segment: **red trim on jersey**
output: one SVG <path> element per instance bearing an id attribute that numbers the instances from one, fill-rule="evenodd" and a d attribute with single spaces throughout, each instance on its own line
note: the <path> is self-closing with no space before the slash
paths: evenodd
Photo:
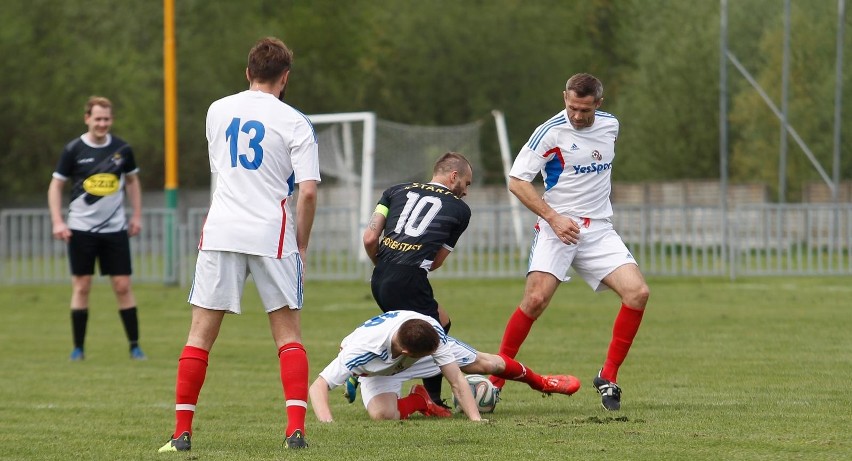
<path id="1" fill-rule="evenodd" d="M 280 233 L 279 238 L 279 242 L 277 254 L 277 258 L 280 259 L 282 256 L 284 244 L 286 229 L 286 220 L 287 220 L 285 204 L 286 204 L 286 198 L 281 201 L 282 221 Z"/>
<path id="2" fill-rule="evenodd" d="M 563 169 L 564 169 L 565 163 L 563 156 L 559 147 L 555 147 L 545 152 L 544 157 L 545 158 L 549 157 L 551 154 L 555 154 L 559 161 Z"/>

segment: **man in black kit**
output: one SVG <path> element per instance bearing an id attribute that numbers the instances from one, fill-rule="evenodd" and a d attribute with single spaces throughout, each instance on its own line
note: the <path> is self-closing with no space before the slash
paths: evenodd
<path id="1" fill-rule="evenodd" d="M 428 272 L 438 269 L 453 249 L 461 235 L 467 228 L 471 214 L 469 206 L 461 200 L 466 194 L 472 180 L 472 169 L 468 160 L 460 153 L 448 152 L 435 161 L 432 180 L 427 183 L 412 182 L 394 185 L 383 192 L 363 236 L 365 250 L 375 266 L 371 280 L 372 294 L 382 311 L 412 310 L 436 319 L 448 333 L 451 323 L 449 317 L 435 299 L 428 278 Z M 452 414 L 441 399 L 441 374 L 423 380 L 426 390 L 433 401 L 445 406 L 447 417 Z M 346 397 L 354 402 L 356 382 L 353 378 L 347 385 Z"/>
<path id="2" fill-rule="evenodd" d="M 142 226 L 142 199 L 139 172 L 132 149 L 128 143 L 110 133 L 113 122 L 112 103 L 105 97 L 91 96 L 86 103 L 84 121 L 88 128 L 87 132 L 68 143 L 64 148 L 48 189 L 48 202 L 52 223 L 53 238 L 68 242 L 68 254 L 72 276 L 71 317 L 74 348 L 70 356 L 71 361 L 80 361 L 85 358 L 84 345 L 88 320 L 89 300 L 96 260 L 102 275 L 108 275 L 118 304 L 119 314 L 129 342 L 130 359 L 145 361 L 146 357 L 139 346 L 139 330 L 136 301 L 131 284 L 132 267 L 129 238 L 140 233 Z M 67 222 L 62 209 L 62 191 L 66 181 L 72 185 Z M 125 212 L 124 203 L 125 192 L 133 209 L 129 220 Z"/>

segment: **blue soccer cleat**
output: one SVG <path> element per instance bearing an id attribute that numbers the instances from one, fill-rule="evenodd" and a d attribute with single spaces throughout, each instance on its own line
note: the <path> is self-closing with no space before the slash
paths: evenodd
<path id="1" fill-rule="evenodd" d="M 147 360 L 147 356 L 144 353 L 139 346 L 136 346 L 130 349 L 130 357 L 132 360 L 136 360 L 140 361 Z"/>
<path id="2" fill-rule="evenodd" d="M 85 359 L 85 356 L 83 348 L 77 347 L 75 347 L 69 357 L 70 362 L 71 361 L 81 361 Z"/>
<path id="3" fill-rule="evenodd" d="M 357 390 L 359 383 L 357 376 L 350 376 L 345 383 L 344 396 L 350 404 L 354 402 L 356 397 Z"/>

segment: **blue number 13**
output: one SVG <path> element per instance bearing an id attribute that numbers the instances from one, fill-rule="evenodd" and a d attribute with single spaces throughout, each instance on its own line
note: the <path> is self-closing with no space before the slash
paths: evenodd
<path id="1" fill-rule="evenodd" d="M 226 138 L 229 142 L 231 165 L 232 169 L 236 167 L 238 158 L 241 167 L 251 170 L 255 170 L 259 168 L 263 160 L 263 149 L 260 143 L 263 139 L 265 134 L 265 127 L 261 122 L 254 120 L 246 121 L 240 128 L 241 118 L 234 118 L 226 130 Z M 250 135 L 248 147 L 255 153 L 253 159 L 249 162 L 247 154 L 238 152 L 238 137 L 240 131 Z"/>

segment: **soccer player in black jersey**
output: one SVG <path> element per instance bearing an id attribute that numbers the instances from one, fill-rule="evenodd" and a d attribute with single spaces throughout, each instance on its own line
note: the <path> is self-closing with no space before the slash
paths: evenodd
<path id="1" fill-rule="evenodd" d="M 372 294 L 383 312 L 394 310 L 411 310 L 435 318 L 448 333 L 451 320 L 435 299 L 427 275 L 441 266 L 467 227 L 471 216 L 471 209 L 462 199 L 471 183 L 473 174 L 469 161 L 460 153 L 448 152 L 440 157 L 434 165 L 432 178 L 428 183 L 412 182 L 395 185 L 384 191 L 364 233 L 363 240 L 365 250 L 375 266 L 371 279 Z M 441 404 L 441 374 L 423 380 L 427 391 L 435 402 Z M 347 398 L 354 401 L 354 387 L 347 385 Z"/>
<path id="2" fill-rule="evenodd" d="M 133 151 L 127 142 L 109 133 L 113 122 L 112 103 L 105 97 L 93 96 L 86 103 L 84 120 L 89 131 L 69 142 L 64 148 L 48 189 L 48 201 L 52 223 L 52 237 L 68 242 L 68 254 L 72 276 L 71 317 L 74 347 L 69 359 L 75 361 L 84 360 L 84 343 L 88 318 L 89 296 L 96 259 L 102 275 L 109 275 L 118 304 L 119 313 L 129 342 L 130 358 L 143 361 L 146 357 L 138 345 L 139 335 L 136 302 L 131 285 L 132 271 L 129 238 L 141 232 L 141 187 Z M 62 191 L 66 182 L 71 182 L 71 194 L 67 222 L 62 213 Z M 129 220 L 125 213 L 124 203 L 125 192 L 133 209 Z"/>

